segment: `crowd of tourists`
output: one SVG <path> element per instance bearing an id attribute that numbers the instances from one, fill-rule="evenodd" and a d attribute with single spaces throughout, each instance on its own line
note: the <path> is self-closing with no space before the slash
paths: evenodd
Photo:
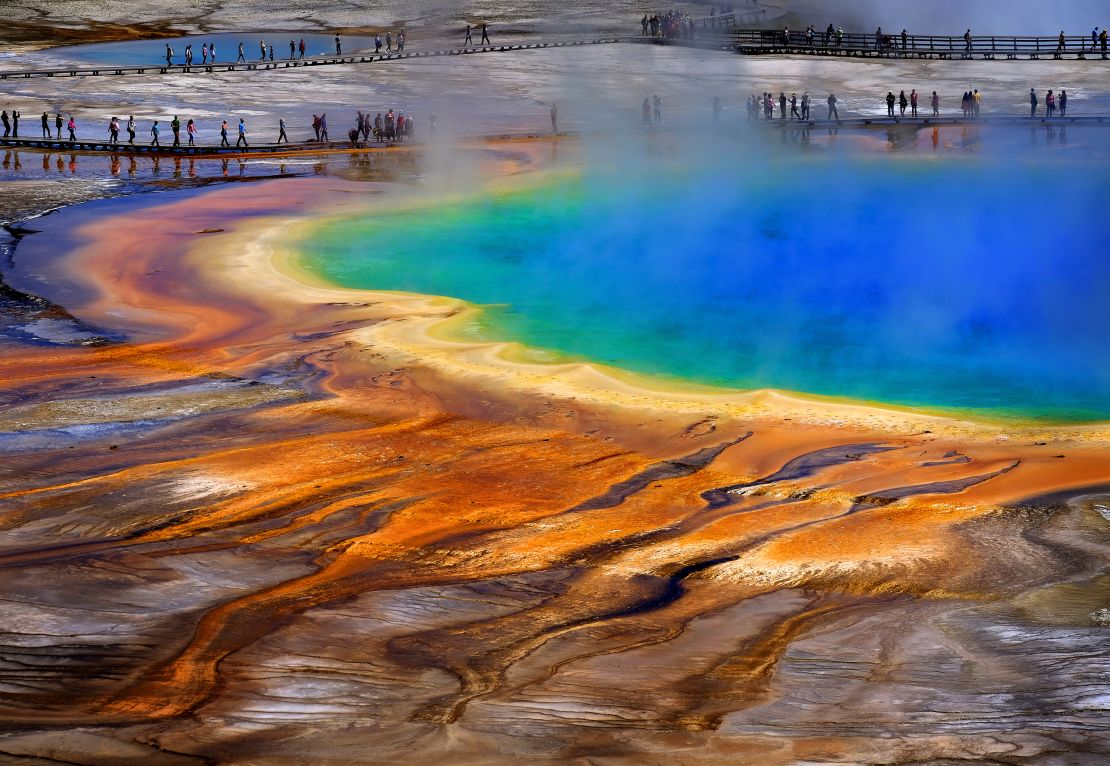
<path id="1" fill-rule="evenodd" d="M 202 132 L 194 118 L 183 121 L 176 115 L 167 122 L 153 120 L 142 137 L 135 116 L 129 116 L 125 121 L 114 115 L 107 123 L 107 138 L 110 145 L 136 145 L 136 140 L 154 147 L 196 146 Z M 413 139 L 415 132 L 415 121 L 411 113 L 390 109 L 383 113 L 379 112 L 374 118 L 358 110 L 354 129 L 347 131 L 346 137 L 352 143 L 368 142 L 372 139 L 380 143 L 392 143 Z M 77 141 L 78 126 L 74 115 L 64 119 L 61 113 L 43 112 L 40 119 L 42 139 Z M 219 125 L 220 147 L 230 147 L 234 136 L 236 147 L 249 147 L 248 133 L 245 119 L 240 118 L 237 125 L 232 128 L 226 119 Z M 19 137 L 21 113 L 13 109 L 0 111 L 0 124 L 3 128 L 3 137 Z M 326 112 L 312 117 L 313 142 L 330 143 Z M 286 120 L 279 117 L 275 144 L 289 143 Z M 430 132 L 435 132 L 436 117 L 431 115 Z"/>
<path id="2" fill-rule="evenodd" d="M 697 26 L 695 20 L 690 14 L 676 11 L 669 11 L 663 14 L 644 15 L 641 21 L 641 35 L 667 39 L 691 39 L 697 37 Z"/>
<path id="3" fill-rule="evenodd" d="M 811 109 L 812 101 L 808 92 L 803 94 L 800 99 L 795 92 L 788 99 L 785 92 L 780 92 L 777 100 L 772 92 L 767 92 L 746 98 L 746 112 L 749 120 L 757 120 L 761 118 L 770 120 L 775 118 L 776 102 L 780 119 L 787 119 L 788 114 L 791 120 L 811 120 Z M 825 100 L 828 108 L 828 120 L 839 120 L 838 105 L 839 101 L 835 94 L 830 94 Z"/>
<path id="4" fill-rule="evenodd" d="M 223 63 L 273 62 L 277 60 L 291 61 L 304 59 L 308 55 L 319 55 L 310 53 L 304 37 L 298 39 L 290 39 L 288 43 L 288 56 L 278 55 L 274 43 L 267 43 L 264 39 L 259 41 L 258 54 L 257 58 L 248 56 L 245 43 L 240 41 L 237 46 L 235 59 L 226 59 Z M 387 31 L 384 36 L 379 32 L 374 37 L 375 53 L 381 53 L 383 47 L 388 53 L 405 51 L 406 37 L 403 29 L 395 34 L 391 31 Z M 216 42 L 201 42 L 199 64 L 203 66 L 218 63 Z M 184 45 L 181 64 L 188 68 L 197 63 L 193 43 Z M 165 47 L 165 61 L 167 66 L 175 66 L 177 53 L 168 43 Z M 342 55 L 342 38 L 337 33 L 334 37 L 335 55 Z"/>
<path id="5" fill-rule="evenodd" d="M 400 142 L 413 139 L 415 135 L 415 121 L 412 115 L 398 110 L 389 109 L 384 115 L 379 111 L 372 120 L 369 113 L 365 114 L 358 110 L 355 127 L 348 131 L 347 137 L 352 144 L 365 143 L 373 139 L 380 143 Z M 317 140 L 327 141 L 326 124 L 325 120 L 323 138 L 317 132 Z M 435 118 L 432 114 L 431 125 L 434 133 Z"/>

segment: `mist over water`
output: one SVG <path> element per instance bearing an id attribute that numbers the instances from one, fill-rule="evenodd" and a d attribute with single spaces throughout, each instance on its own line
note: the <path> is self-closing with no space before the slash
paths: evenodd
<path id="1" fill-rule="evenodd" d="M 1098 174 L 1076 174 L 1063 186 L 1055 167 L 991 159 L 917 160 L 815 158 L 793 155 L 724 159 L 715 151 L 659 164 L 656 160 L 596 162 L 583 176 L 512 193 L 470 195 L 461 201 L 361 218 L 323 227 L 304 246 L 306 266 L 345 286 L 446 295 L 490 306 L 469 333 L 484 339 L 509 340 L 627 369 L 734 388 L 774 388 L 937 409 L 1059 420 L 1100 420 L 1110 417 L 1110 276 L 1093 248 L 1108 185 Z"/>

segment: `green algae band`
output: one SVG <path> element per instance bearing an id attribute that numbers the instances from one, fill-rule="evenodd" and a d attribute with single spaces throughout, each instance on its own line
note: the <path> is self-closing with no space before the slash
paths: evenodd
<path id="1" fill-rule="evenodd" d="M 639 172 L 556 180 L 534 189 L 474 196 L 458 202 L 368 214 L 319 226 L 301 246 L 304 266 L 334 283 L 351 287 L 445 295 L 489 306 L 469 333 L 491 340 L 513 340 L 568 356 L 675 379 L 734 388 L 773 388 L 966 414 L 1076 422 L 1110 419 L 1110 274 L 1099 246 L 1109 183 L 1092 173 L 1069 173 L 1066 185 L 1051 167 L 962 160 L 919 167 L 867 162 L 842 175 L 834 162 L 776 162 L 754 174 L 751 167 L 677 172 Z"/>

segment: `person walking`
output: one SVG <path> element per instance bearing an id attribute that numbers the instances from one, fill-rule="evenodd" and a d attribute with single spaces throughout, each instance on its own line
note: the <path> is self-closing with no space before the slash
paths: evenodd
<path id="1" fill-rule="evenodd" d="M 972 39 L 971 30 L 970 28 L 966 30 L 964 35 L 965 47 L 965 51 L 970 53 L 972 50 Z"/>
<path id="2" fill-rule="evenodd" d="M 838 25 L 836 32 L 836 45 L 838 48 L 842 47 L 844 36 L 844 31 L 842 27 Z"/>
<path id="3" fill-rule="evenodd" d="M 184 51 L 185 65 L 187 67 L 191 66 L 193 58 L 192 49 L 192 44 L 187 44 Z"/>
<path id="4" fill-rule="evenodd" d="M 904 118 L 907 107 L 909 103 L 907 96 L 903 90 L 899 93 L 898 105 L 899 103 L 900 116 Z"/>
<path id="5" fill-rule="evenodd" d="M 172 63 L 173 51 L 171 47 L 167 43 L 165 50 L 166 65 L 171 67 Z"/>
<path id="6" fill-rule="evenodd" d="M 9 137 L 11 130 L 11 126 L 9 117 L 8 113 L 5 109 L 0 115 L 0 122 L 2 122 L 4 129 L 3 137 Z M 59 138 L 60 136 L 60 130 L 59 132 Z"/>
<path id="7" fill-rule="evenodd" d="M 397 35 L 397 47 L 399 52 L 403 52 L 405 50 L 406 38 L 404 30 L 400 30 Z"/>
<path id="8" fill-rule="evenodd" d="M 150 134 L 152 138 L 151 142 L 151 146 L 160 146 L 159 141 L 159 131 L 158 122 L 156 119 L 151 127 Z"/>
<path id="9" fill-rule="evenodd" d="M 228 138 L 228 125 L 226 119 L 222 121 L 220 134 L 221 136 L 221 147 L 228 147 L 230 146 Z"/>
<path id="10" fill-rule="evenodd" d="M 790 103 L 790 115 L 792 120 L 796 119 L 801 120 L 801 115 L 798 110 L 798 101 L 796 93 L 792 93 L 789 103 Z"/>
<path id="11" fill-rule="evenodd" d="M 342 55 L 342 46 L 340 37 L 337 33 L 334 38 L 336 51 L 336 55 Z"/>
<path id="12" fill-rule="evenodd" d="M 320 130 L 321 140 L 326 143 L 329 142 L 326 113 L 322 113 L 320 116 Z"/>
<path id="13" fill-rule="evenodd" d="M 306 48 L 306 44 L 304 38 L 300 38 L 299 45 L 298 47 L 299 51 L 299 58 L 303 60 L 305 58 Z"/>
<path id="14" fill-rule="evenodd" d="M 209 58 L 211 63 L 215 64 L 217 59 L 216 58 L 216 47 L 214 42 L 209 43 Z"/>
<path id="15" fill-rule="evenodd" d="M 1099 36 L 1101 51 L 1103 55 L 1103 58 L 1107 58 L 1108 48 L 1108 41 L 1109 39 L 1107 29 L 1103 28 Z"/>
<path id="16" fill-rule="evenodd" d="M 803 121 L 810 119 L 810 96 L 808 92 L 803 94 L 801 102 L 801 113 Z"/>
<path id="17" fill-rule="evenodd" d="M 71 115 L 68 121 L 67 128 L 69 135 L 69 142 L 76 142 L 76 125 L 74 117 Z"/>
<path id="18" fill-rule="evenodd" d="M 136 128 L 136 124 L 133 116 L 129 116 L 127 125 L 127 129 L 129 136 L 128 144 L 133 145 L 134 141 L 137 132 Z"/>
<path id="19" fill-rule="evenodd" d="M 490 39 L 488 35 L 488 29 L 487 25 L 483 22 L 482 29 L 481 45 L 486 46 L 490 45 Z"/>
<path id="20" fill-rule="evenodd" d="M 1061 90 L 1059 97 L 1059 107 L 1061 119 L 1066 116 L 1067 102 L 1068 96 L 1067 98 L 1066 90 Z"/>
<path id="21" fill-rule="evenodd" d="M 391 31 L 387 31 L 385 40 L 387 53 L 392 53 L 393 47 L 393 39 Z"/>
<path id="22" fill-rule="evenodd" d="M 243 62 L 245 63 L 245 54 L 244 45 L 241 41 L 238 46 L 238 55 L 236 63 Z"/>
<path id="23" fill-rule="evenodd" d="M 249 147 L 246 136 L 246 131 L 244 119 L 240 118 L 238 126 L 238 137 L 236 147 L 237 149 L 241 145 L 244 147 Z"/>
<path id="24" fill-rule="evenodd" d="M 47 112 L 44 112 L 41 117 L 42 137 L 48 139 L 52 138 L 49 125 L 49 117 Z"/>
<path id="25" fill-rule="evenodd" d="M 1037 112 L 1038 104 L 1038 98 L 1035 92 L 1035 88 L 1031 88 L 1030 93 L 1030 103 L 1031 111 L 1030 116 L 1035 117 Z"/>
<path id="26" fill-rule="evenodd" d="M 835 120 L 839 121 L 839 117 L 837 107 L 838 100 L 835 94 L 830 94 L 827 100 L 828 106 L 828 120 Z"/>
<path id="27" fill-rule="evenodd" d="M 915 88 L 910 93 L 910 99 L 911 115 L 914 119 L 918 117 L 918 95 Z"/>
<path id="28" fill-rule="evenodd" d="M 197 134 L 197 129 L 193 119 L 188 119 L 186 126 L 186 131 L 188 139 L 188 146 L 195 146 L 195 137 Z"/>
<path id="29" fill-rule="evenodd" d="M 888 91 L 888 96 L 887 94 L 886 100 L 888 111 L 888 117 L 894 117 L 895 115 L 894 107 L 895 107 L 896 98 L 892 92 L 893 91 Z"/>
<path id="30" fill-rule="evenodd" d="M 180 146 L 180 132 L 181 124 L 178 116 L 175 115 L 174 119 L 171 122 L 171 130 L 173 134 L 173 141 L 172 146 L 176 147 Z"/>
<path id="31" fill-rule="evenodd" d="M 260 40 L 260 61 L 265 63 L 267 56 L 267 45 L 264 40 Z"/>
<path id="32" fill-rule="evenodd" d="M 932 114 L 934 117 L 939 115 L 939 97 L 936 91 L 933 90 L 931 100 Z"/>
<path id="33" fill-rule="evenodd" d="M 779 101 L 780 115 L 780 119 L 786 120 L 787 116 L 787 99 L 784 92 L 780 92 Z"/>
<path id="34" fill-rule="evenodd" d="M 286 142 L 288 145 L 289 141 L 286 132 L 286 124 L 283 118 L 279 118 L 279 135 L 276 143 Z"/>
<path id="35" fill-rule="evenodd" d="M 318 144 L 320 141 L 320 123 L 319 116 L 313 113 L 312 123 L 312 127 L 314 131 L 315 136 L 315 140 Z"/>
<path id="36" fill-rule="evenodd" d="M 1063 53 L 1066 49 L 1066 38 L 1065 34 L 1062 29 L 1058 38 L 1058 42 L 1057 53 Z"/>
<path id="37" fill-rule="evenodd" d="M 553 134 L 558 134 L 558 112 L 556 104 L 552 104 L 550 111 L 550 120 Z"/>
<path id="38" fill-rule="evenodd" d="M 120 129 L 118 118 L 114 116 L 110 119 L 109 128 L 109 132 L 111 145 L 114 147 L 118 144 L 118 140 Z"/>
<path id="39" fill-rule="evenodd" d="M 902 49 L 905 52 L 908 48 L 908 31 L 904 28 L 901 33 Z"/>
<path id="40" fill-rule="evenodd" d="M 466 27 L 464 46 L 465 47 L 473 44 L 472 39 L 472 28 L 469 23 Z"/>
<path id="41" fill-rule="evenodd" d="M 207 64 L 209 54 L 208 49 L 207 42 L 202 43 L 202 66 Z"/>

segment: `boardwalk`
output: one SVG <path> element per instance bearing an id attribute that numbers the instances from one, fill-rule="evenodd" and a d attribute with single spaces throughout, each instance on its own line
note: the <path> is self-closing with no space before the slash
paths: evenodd
<path id="1" fill-rule="evenodd" d="M 260 61 L 241 63 L 230 62 L 189 66 L 157 64 L 138 66 L 90 65 L 45 70 L 0 71 L 0 80 L 36 78 L 184 74 L 207 74 L 229 72 L 279 71 L 309 67 L 397 62 L 418 59 L 525 51 L 532 50 L 589 46 L 635 42 L 657 42 L 649 38 L 610 38 L 593 39 L 447 49 L 431 51 L 416 51 L 313 56 L 295 60 Z"/>
<path id="2" fill-rule="evenodd" d="M 782 29 L 736 29 L 728 31 L 735 51 L 745 55 L 803 55 L 863 58 L 935 59 L 942 60 L 1082 60 L 1096 62 L 1110 62 L 1100 43 L 1094 44 L 1090 37 L 1065 37 L 1062 43 L 1058 37 L 1018 37 L 972 36 L 968 42 L 964 37 L 911 35 L 891 34 L 882 35 L 854 33 L 827 37 L 825 32 L 818 32 L 810 42 L 804 31 L 789 31 Z"/>
<path id="3" fill-rule="evenodd" d="M 986 116 L 975 118 L 966 118 L 959 116 L 917 117 L 858 116 L 836 120 L 818 119 L 798 120 L 775 118 L 768 120 L 762 118 L 751 123 L 775 128 L 808 127 L 864 128 L 897 127 L 912 128 L 958 126 L 994 126 L 998 127 L 1061 126 L 1110 127 L 1110 114 L 1058 117 L 1006 115 Z"/>
<path id="4" fill-rule="evenodd" d="M 223 147 L 217 144 L 184 145 L 175 147 L 168 143 L 160 146 L 152 146 L 146 143 L 127 144 L 123 143 L 113 145 L 106 138 L 92 139 L 80 139 L 74 142 L 64 139 L 24 138 L 0 137 L 0 150 L 15 150 L 22 149 L 52 153 L 67 153 L 74 152 L 166 157 L 263 156 L 377 151 L 419 146 L 420 142 L 382 143 L 373 140 L 366 142 L 321 142 L 309 141 L 277 144 L 269 143 L 255 143 L 247 147 Z M 563 132 L 558 134 L 544 133 L 522 133 L 475 136 L 462 139 L 466 141 L 504 141 L 561 138 L 577 134 Z"/>
<path id="5" fill-rule="evenodd" d="M 391 144 L 374 142 L 336 142 L 322 143 L 311 141 L 278 144 L 257 143 L 245 148 L 224 147 L 214 144 L 199 144 L 195 146 L 151 146 L 145 143 L 112 145 L 105 139 L 68 140 L 0 137 L 0 150 L 28 150 L 52 153 L 86 153 L 165 157 L 188 157 L 277 156 L 380 151 L 423 146 L 419 141 Z M 934 127 L 977 126 L 1016 127 L 1057 126 L 1110 127 L 1110 114 L 1099 115 L 1059 117 L 991 116 L 971 119 L 958 116 L 899 118 L 859 116 L 837 120 L 815 119 L 802 120 L 764 119 L 739 123 L 771 129 L 837 128 L 844 129 L 901 128 L 911 130 Z M 557 134 L 545 133 L 524 133 L 475 136 L 463 139 L 469 141 L 496 141 L 529 140 L 576 137 L 583 134 L 563 132 Z M 645 128 L 651 132 L 657 128 Z"/>
<path id="6" fill-rule="evenodd" d="M 729 51 L 743 55 L 797 55 L 860 58 L 967 60 L 1067 59 L 1110 63 L 1110 58 L 1087 37 L 1067 37 L 1062 47 L 1056 37 L 972 37 L 970 48 L 962 37 L 907 36 L 904 46 L 900 35 L 891 35 L 877 41 L 875 34 L 845 33 L 838 42 L 835 35 L 826 42 L 825 32 L 817 33 L 811 46 L 803 32 L 789 32 L 789 38 L 784 30 L 748 29 L 728 26 L 722 17 L 721 27 L 701 27 L 697 37 L 668 39 L 642 36 L 612 37 L 418 51 L 313 56 L 302 59 L 235 63 L 229 62 L 187 66 L 154 63 L 140 66 L 84 65 L 53 69 L 0 71 L 0 80 L 39 78 L 185 74 L 207 74 L 231 72 L 281 71 L 308 67 L 388 63 L 430 58 L 520 52 L 588 46 L 626 44 L 645 44 Z"/>

